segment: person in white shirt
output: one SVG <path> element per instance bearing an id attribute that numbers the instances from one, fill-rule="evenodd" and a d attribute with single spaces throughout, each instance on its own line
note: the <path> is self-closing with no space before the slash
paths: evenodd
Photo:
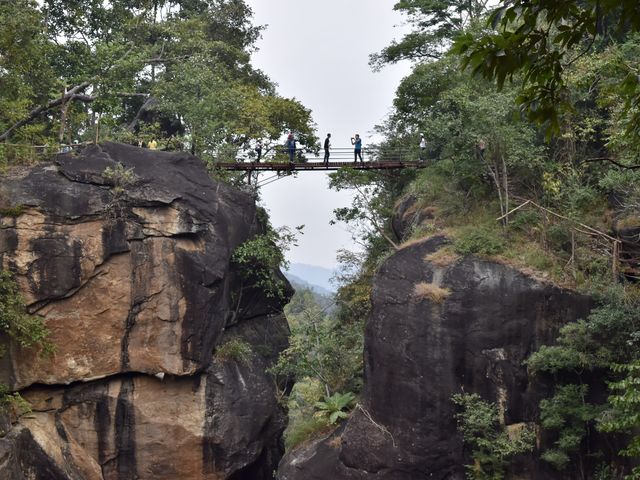
<path id="1" fill-rule="evenodd" d="M 427 145 L 426 140 L 423 133 L 421 133 L 421 138 L 419 146 L 420 148 L 420 154 L 419 158 L 421 162 L 426 160 L 426 149 Z"/>

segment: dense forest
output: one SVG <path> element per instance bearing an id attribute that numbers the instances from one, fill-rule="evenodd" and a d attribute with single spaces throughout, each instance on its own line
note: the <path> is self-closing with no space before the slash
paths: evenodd
<path id="1" fill-rule="evenodd" d="M 155 139 L 159 148 L 184 149 L 208 161 L 235 159 L 240 152 L 252 151 L 258 141 L 267 153 L 285 131 L 295 131 L 301 145 L 315 144 L 310 111 L 297 101 L 279 96 L 272 81 L 262 72 L 251 66 L 250 57 L 262 29 L 251 24 L 251 11 L 243 1 L 201 1 L 127 0 L 110 2 L 45 0 L 17 0 L 0 2 L 1 55 L 0 60 L 0 135 L 3 162 L 23 161 L 57 152 L 62 144 L 69 145 L 97 140 L 112 140 L 145 145 Z"/>
<path id="2" fill-rule="evenodd" d="M 554 393 L 540 403 L 541 427 L 556 439 L 553 447 L 541 453 L 541 460 L 573 478 L 621 478 L 621 465 L 603 463 L 586 472 L 580 450 L 594 433 L 632 433 L 621 456 L 638 457 L 640 444 L 637 438 L 640 359 L 637 331 L 640 327 L 638 239 L 640 234 L 639 85 L 640 12 L 633 2 L 576 1 L 572 2 L 510 1 L 493 8 L 487 1 L 399 1 L 394 8 L 406 15 L 413 31 L 370 58 L 373 69 L 406 59 L 414 62 L 413 72 L 399 84 L 391 116 L 378 130 L 387 138 L 380 147 L 382 152 L 411 147 L 418 158 L 421 133 L 427 137 L 428 167 L 416 174 L 387 175 L 349 171 L 333 174 L 332 189 L 354 188 L 357 193 L 354 205 L 335 211 L 337 219 L 347 222 L 368 248 L 356 275 L 345 280 L 337 296 L 337 312 L 327 315 L 307 293 L 298 294 L 296 302 L 307 302 L 302 316 L 296 303 L 289 307 L 300 343 L 289 348 L 286 365 L 316 383 L 297 384 L 289 404 L 295 415 L 289 427 L 289 443 L 294 445 L 315 429 L 322 429 L 327 422 L 313 410 L 341 412 L 353 407 L 362 371 L 354 354 L 351 372 L 333 351 L 346 355 L 354 350 L 357 329 L 366 321 L 370 280 L 377 267 L 396 250 L 443 232 L 455 241 L 440 254 L 444 260 L 470 254 L 495 259 L 542 279 L 590 295 L 599 305 L 588 318 L 563 327 L 555 345 L 542 347 L 527 360 L 528 371 L 552 384 Z M 460 406 L 459 424 L 475 463 L 469 478 L 502 478 L 504 461 L 528 447 L 524 444 L 501 444 L 494 430 L 497 412 L 471 394 L 451 399 Z M 409 238 L 395 238 L 392 226 L 395 212 L 408 200 L 416 214 Z M 609 388 L 608 396 L 588 389 L 594 378 Z M 638 468 L 625 478 L 640 478 Z"/>
<path id="3" fill-rule="evenodd" d="M 539 403 L 540 427 L 553 438 L 553 447 L 540 452 L 540 460 L 572 478 L 639 478 L 640 435 L 640 77 L 640 8 L 635 1 L 581 0 L 550 2 L 543 0 L 505 0 L 496 5 L 485 0 L 400 0 L 394 8 L 406 16 L 412 32 L 370 57 L 371 68 L 378 69 L 399 61 L 412 61 L 412 72 L 398 86 L 391 114 L 377 130 L 386 138 L 379 146 L 382 158 L 408 147 L 418 159 L 421 133 L 427 140 L 425 168 L 394 174 L 343 169 L 331 176 L 331 189 L 354 191 L 355 203 L 335 211 L 336 222 L 345 222 L 366 249 L 364 256 L 342 251 L 336 298 L 325 298 L 300 289 L 285 309 L 292 334 L 290 343 L 270 372 L 284 384 L 281 401 L 289 407 L 289 425 L 284 436 L 288 450 L 334 428 L 357 407 L 362 384 L 364 325 L 370 313 L 371 280 L 379 267 L 393 252 L 436 235 L 446 235 L 452 243 L 439 253 L 443 262 L 467 255 L 494 259 L 537 278 L 590 296 L 596 306 L 587 318 L 563 327 L 555 344 L 541 347 L 526 360 L 527 370 L 552 386 L 552 394 Z M 0 165 L 3 169 L 51 157 L 61 146 L 107 139 L 136 144 L 156 139 L 164 150 L 187 150 L 208 162 L 215 176 L 215 163 L 250 154 L 258 141 L 273 149 L 288 131 L 295 131 L 302 146 L 315 147 L 317 141 L 310 111 L 295 100 L 279 97 L 271 79 L 251 66 L 250 56 L 260 35 L 243 0 L 116 0 L 106 5 L 95 0 L 0 1 Z M 533 439 L 525 431 L 516 442 L 504 441 L 495 406 L 471 394 L 459 394 L 450 400 L 459 406 L 458 425 L 473 460 L 469 478 L 500 479 L 511 457 L 533 449 Z M 28 344 L 45 341 L 41 325 L 20 312 L 20 296 L 8 275 L 0 279 L 0 327 Z M 267 234 L 236 252 L 236 260 L 268 272 L 286 262 L 281 251 L 294 237 L 268 227 Z M 591 451 L 585 464 L 583 448 L 594 434 L 625 439 L 619 462 L 600 462 L 601 452 Z M 417 212 L 408 235 L 398 235 L 392 224 L 403 204 Z M 285 295 L 277 284 L 273 295 Z M 603 389 L 589 391 L 596 382 Z"/>

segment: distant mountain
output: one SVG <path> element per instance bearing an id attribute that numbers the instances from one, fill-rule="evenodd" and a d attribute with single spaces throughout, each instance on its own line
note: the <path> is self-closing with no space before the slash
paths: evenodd
<path id="1" fill-rule="evenodd" d="M 309 284 L 314 287 L 318 287 L 329 292 L 329 294 L 335 293 L 336 289 L 330 282 L 330 280 L 334 275 L 334 270 L 323 267 L 299 263 L 291 263 L 288 271 L 284 273 L 288 276 L 286 277 L 294 276 Z"/>
<path id="2" fill-rule="evenodd" d="M 296 290 L 309 289 L 316 293 L 326 297 L 332 297 L 335 293 L 322 287 L 318 285 L 314 285 L 299 277 L 290 273 L 291 272 L 285 272 L 285 275 L 289 281 Z"/>

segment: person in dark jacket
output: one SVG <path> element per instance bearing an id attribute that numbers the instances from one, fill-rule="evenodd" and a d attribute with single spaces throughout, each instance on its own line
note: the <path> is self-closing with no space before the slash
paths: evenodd
<path id="1" fill-rule="evenodd" d="M 260 142 L 259 141 L 256 145 L 255 149 L 254 149 L 256 153 L 256 162 L 259 163 L 262 157 L 262 143 Z"/>
<path id="2" fill-rule="evenodd" d="M 330 154 L 331 142 L 330 144 L 331 135 L 329 132 L 324 142 L 324 164 L 328 164 L 330 156 Z"/>
<path id="3" fill-rule="evenodd" d="M 296 149 L 295 140 L 293 133 L 290 133 L 288 136 L 286 145 L 289 156 L 289 161 L 290 163 L 294 163 L 295 157 L 295 153 Z"/>

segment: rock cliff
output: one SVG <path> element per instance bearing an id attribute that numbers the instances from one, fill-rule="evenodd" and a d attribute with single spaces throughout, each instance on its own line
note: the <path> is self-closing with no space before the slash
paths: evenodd
<path id="1" fill-rule="evenodd" d="M 497 404 L 504 424 L 509 428 L 537 421 L 537 405 L 547 387 L 529 376 L 523 361 L 541 345 L 552 343 L 561 325 L 586 315 L 591 307 L 589 299 L 532 278 L 506 265 L 474 257 L 461 258 L 437 252 L 448 243 L 445 237 L 435 237 L 400 250 L 386 261 L 375 277 L 372 294 L 372 312 L 366 326 L 365 347 L 365 382 L 360 405 L 342 427 L 330 435 L 291 452 L 283 459 L 279 472 L 279 480 L 352 479 L 419 480 L 465 479 L 464 465 L 471 462 L 456 428 L 452 395 L 461 392 L 476 393 Z M 514 478 L 528 479 L 557 478 L 542 462 L 535 463 L 523 457 L 513 468 Z M 397 229 L 402 231 L 411 222 L 398 222 Z"/>
<path id="2" fill-rule="evenodd" d="M 234 248 L 261 231 L 253 198 L 230 187 L 210 180 L 203 164 L 191 155 L 165 153 L 109 143 L 87 148 L 79 154 L 60 155 L 55 162 L 5 177 L 0 188 L 0 207 L 20 207 L 17 215 L 0 217 L 0 259 L 3 268 L 13 271 L 32 313 L 43 317 L 56 351 L 50 358 L 10 342 L 0 368 L 1 381 L 16 389 L 33 405 L 33 414 L 23 417 L 0 442 L 0 479 L 157 479 L 269 479 L 281 455 L 280 437 L 287 420 L 276 399 L 274 382 L 264 371 L 287 343 L 288 330 L 281 303 L 254 289 L 239 296 L 239 271 L 230 260 Z M 217 358 L 215 348 L 234 338 L 251 347 L 249 356 Z"/>

